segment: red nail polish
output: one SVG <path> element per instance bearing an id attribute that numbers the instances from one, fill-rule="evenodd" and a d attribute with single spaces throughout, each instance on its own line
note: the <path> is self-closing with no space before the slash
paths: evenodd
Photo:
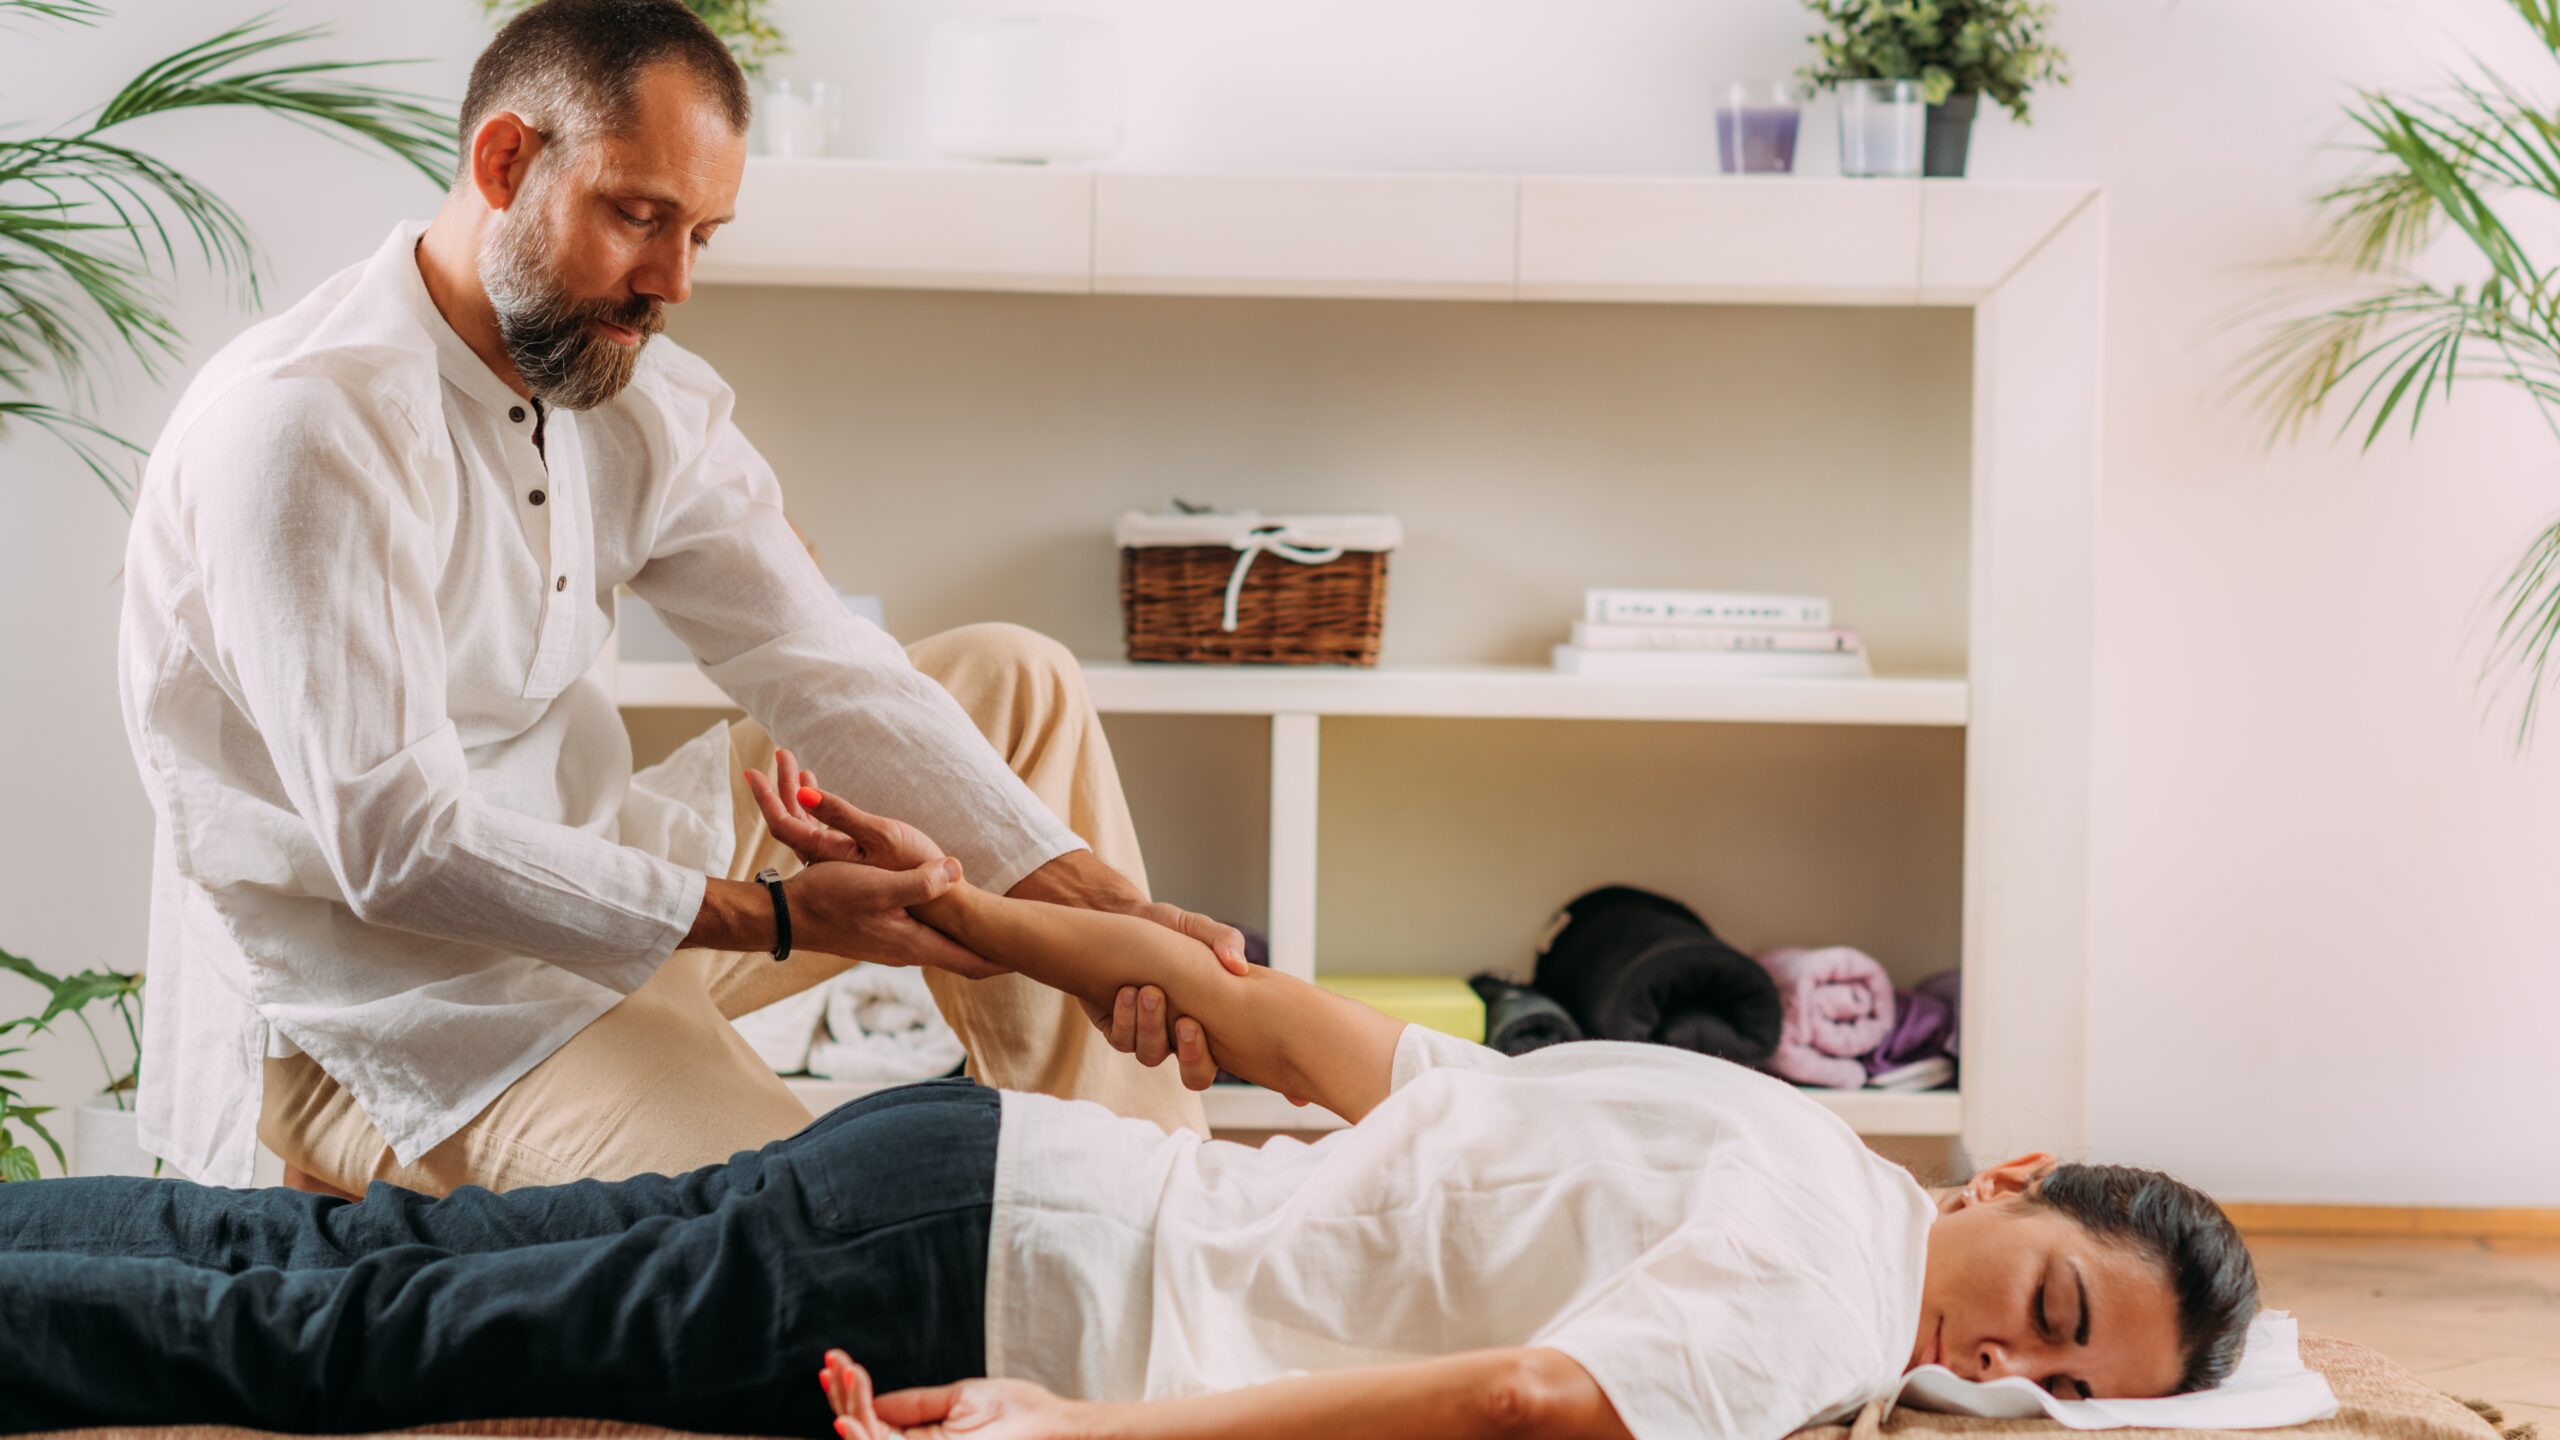
<path id="1" fill-rule="evenodd" d="M 804 786 L 798 790 L 798 801 L 804 806 L 814 806 L 820 803 L 823 797 L 820 791 L 814 788 Z"/>

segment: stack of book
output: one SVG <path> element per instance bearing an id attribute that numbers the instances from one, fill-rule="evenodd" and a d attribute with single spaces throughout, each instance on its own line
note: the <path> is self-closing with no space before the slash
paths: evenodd
<path id="1" fill-rule="evenodd" d="M 1558 672 L 1611 677 L 1764 678 L 1866 678 L 1872 673 L 1857 632 L 1833 626 L 1830 602 L 1824 597 L 1676 590 L 1593 589 L 1586 592 L 1583 618 L 1573 626 L 1571 642 L 1554 647 L 1554 667 Z"/>

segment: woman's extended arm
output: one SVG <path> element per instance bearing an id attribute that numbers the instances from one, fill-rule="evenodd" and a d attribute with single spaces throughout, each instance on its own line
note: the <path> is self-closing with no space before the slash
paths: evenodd
<path id="1" fill-rule="evenodd" d="M 1354 1000 L 1264 968 L 1234 976 L 1199 941 L 1142 918 L 995 895 L 964 882 L 909 912 L 977 955 L 1105 1009 L 1124 987 L 1155 987 L 1172 1013 L 1214 1037 L 1219 1059 L 1238 1075 L 1356 1122 L 1388 1095 L 1394 1054 L 1404 1024 Z M 941 853 L 915 827 L 869 815 L 832 794 L 807 790 L 801 797 L 809 814 L 833 829 L 865 862 L 908 869 L 929 863 Z M 757 797 L 777 835 L 790 844 L 810 819 L 781 805 L 768 786 L 757 786 Z"/>
<path id="2" fill-rule="evenodd" d="M 1470 1352 L 1416 1363 L 1297 1376 L 1233 1391 L 1165 1400 L 1116 1404 L 1066 1401 L 1024 1381 L 973 1381 L 870 1398 L 867 1381 L 840 1351 L 829 1351 L 827 1389 L 842 1416 L 838 1432 L 848 1440 L 1181 1440 L 1409 1440 L 1631 1440 L 1630 1433 L 1596 1381 L 1577 1363 L 1556 1349 L 1526 1348 Z"/>

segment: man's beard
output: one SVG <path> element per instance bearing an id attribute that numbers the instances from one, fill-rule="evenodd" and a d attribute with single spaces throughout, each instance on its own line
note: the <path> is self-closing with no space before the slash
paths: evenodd
<path id="1" fill-rule="evenodd" d="M 606 402 L 628 385 L 647 340 L 664 328 L 663 306 L 652 297 L 640 296 L 623 301 L 573 299 L 559 279 L 546 251 L 539 196 L 527 194 L 504 212 L 480 253 L 479 278 L 495 312 L 502 343 L 527 388 L 536 397 L 561 409 L 584 410 Z M 621 326 L 641 336 L 638 343 L 625 345 L 608 338 L 598 326 L 599 320 Z"/>

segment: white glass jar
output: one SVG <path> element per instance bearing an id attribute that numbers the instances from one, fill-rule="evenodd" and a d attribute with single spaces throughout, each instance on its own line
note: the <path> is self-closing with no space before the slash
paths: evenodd
<path id="1" fill-rule="evenodd" d="M 1858 80 L 1839 84 L 1840 173 L 1853 177 L 1915 177 L 1921 174 L 1927 109 L 1919 82 L 1911 80 Z"/>
<path id="2" fill-rule="evenodd" d="M 787 159 L 820 158 L 833 153 L 839 119 L 839 88 L 824 81 L 767 80 L 756 101 L 755 124 L 758 154 Z"/>

